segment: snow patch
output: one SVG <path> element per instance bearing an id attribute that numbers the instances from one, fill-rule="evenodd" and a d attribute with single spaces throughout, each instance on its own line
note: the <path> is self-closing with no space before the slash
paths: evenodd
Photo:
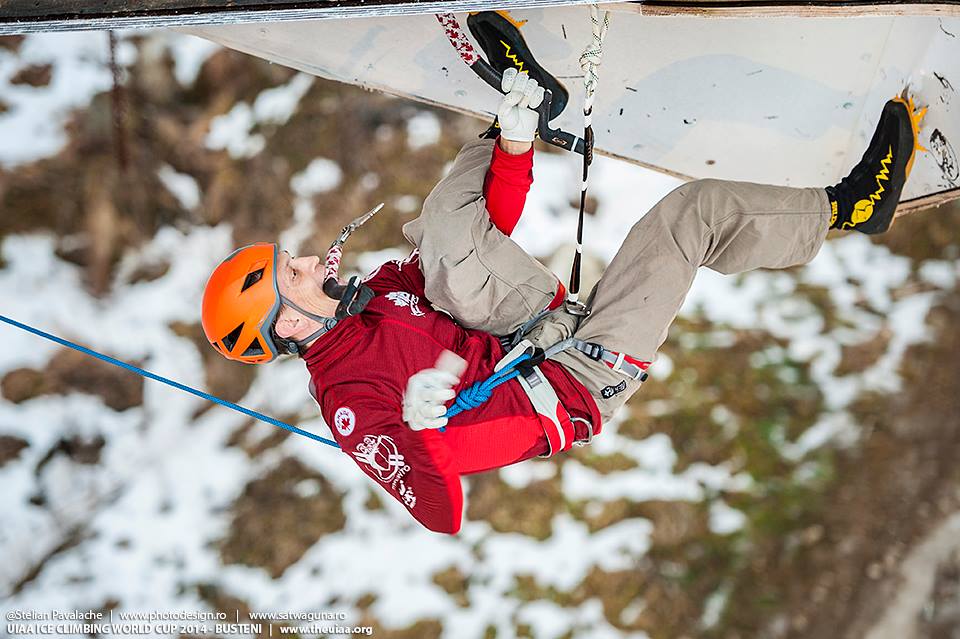
<path id="1" fill-rule="evenodd" d="M 165 35 L 174 63 L 174 76 L 183 87 L 188 88 L 193 85 L 203 65 L 213 54 L 222 49 L 220 45 L 206 39 L 170 30 Z"/>
<path id="2" fill-rule="evenodd" d="M 158 171 L 158 176 L 165 187 L 178 201 L 181 206 L 187 210 L 193 210 L 199 205 L 200 199 L 200 189 L 195 178 L 187 174 L 178 172 L 167 164 L 163 164 Z"/>
<path id="3" fill-rule="evenodd" d="M 109 68 L 109 51 L 107 34 L 100 32 L 82 32 L 29 34 L 21 45 L 17 54 L 0 50 L 0 95 L 9 109 L 0 115 L 0 165 L 10 168 L 54 155 L 61 151 L 67 141 L 64 128 L 73 109 L 87 105 L 93 96 L 112 87 L 112 75 Z M 49 64 L 53 66 L 50 84 L 44 87 L 10 84 L 10 79 L 19 69 L 29 65 L 42 65 Z M 125 59 L 131 58 L 130 46 L 122 43 L 118 55 Z"/>
<path id="4" fill-rule="evenodd" d="M 240 159 L 253 157 L 262 151 L 266 144 L 266 139 L 262 133 L 252 133 L 254 126 L 264 124 L 279 125 L 287 122 L 312 84 L 314 77 L 301 73 L 295 76 L 286 84 L 262 91 L 254 101 L 253 107 L 244 102 L 237 103 L 228 113 L 218 116 L 212 120 L 206 140 L 206 147 L 212 150 L 227 150 L 233 158 Z"/>
<path id="5" fill-rule="evenodd" d="M 418 211 L 422 205 L 422 201 L 419 197 L 412 195 L 403 195 L 394 199 L 393 206 L 399 213 L 412 213 Z"/>
<path id="6" fill-rule="evenodd" d="M 439 142 L 442 130 L 441 124 L 439 119 L 434 113 L 427 111 L 418 111 L 415 115 L 408 120 L 406 125 L 407 143 L 408 147 L 412 150 L 416 150 L 433 145 Z"/>
<path id="7" fill-rule="evenodd" d="M 291 188 L 297 196 L 306 198 L 321 193 L 329 191 L 337 187 L 341 182 L 343 173 L 339 165 L 333 160 L 318 157 L 311 161 L 305 169 L 291 178 L 290 183 Z"/>
<path id="8" fill-rule="evenodd" d="M 295 195 L 293 217 L 293 224 L 280 235 L 280 245 L 294 254 L 298 253 L 301 246 L 314 232 L 316 212 L 312 196 L 335 189 L 342 181 L 342 171 L 337 163 L 326 158 L 315 158 L 305 169 L 291 178 L 290 187 Z"/>
<path id="9" fill-rule="evenodd" d="M 257 122 L 279 125 L 287 122 L 296 110 L 301 100 L 313 84 L 315 77 L 305 73 L 299 73 L 284 85 L 264 90 L 255 99 L 253 107 L 253 113 Z"/>
<path id="10" fill-rule="evenodd" d="M 533 460 L 523 463 L 515 464 L 500 469 L 499 473 L 502 480 L 514 489 L 522 489 L 533 483 L 550 479 L 556 476 L 557 472 L 557 467 L 555 463 L 549 461 Z"/>
<path id="11" fill-rule="evenodd" d="M 742 511 L 732 508 L 722 500 L 718 499 L 711 502 L 709 512 L 709 529 L 714 533 L 720 535 L 727 535 L 740 531 L 746 523 L 747 519 Z"/>
<path id="12" fill-rule="evenodd" d="M 253 112 L 249 105 L 241 102 L 236 104 L 228 113 L 213 118 L 210 125 L 210 130 L 205 140 L 207 148 L 213 150 L 226 150 L 233 159 L 251 158 L 261 152 L 265 146 L 266 141 L 262 134 L 251 134 L 255 122 Z"/>
<path id="13" fill-rule="evenodd" d="M 927 260 L 919 267 L 919 275 L 922 280 L 934 286 L 944 289 L 949 289 L 954 287 L 960 274 L 960 263 L 936 260 Z"/>

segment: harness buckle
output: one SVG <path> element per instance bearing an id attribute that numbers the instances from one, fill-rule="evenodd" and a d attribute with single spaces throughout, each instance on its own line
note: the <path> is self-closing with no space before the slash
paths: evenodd
<path id="1" fill-rule="evenodd" d="M 545 362 L 545 353 L 543 349 L 539 347 L 533 347 L 533 349 L 529 359 L 519 364 L 515 368 L 518 370 L 526 377 L 530 377 L 534 368 Z"/>
<path id="2" fill-rule="evenodd" d="M 565 311 L 570 314 L 579 317 L 586 317 L 590 315 L 591 309 L 581 302 L 570 300 L 564 302 Z"/>
<path id="3" fill-rule="evenodd" d="M 577 349 L 595 361 L 601 361 L 605 350 L 602 344 L 590 342 L 583 342 L 575 345 Z"/>

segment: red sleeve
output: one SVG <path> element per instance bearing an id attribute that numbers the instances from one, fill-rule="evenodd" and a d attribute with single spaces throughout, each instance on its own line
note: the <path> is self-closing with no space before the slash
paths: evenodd
<path id="1" fill-rule="evenodd" d="M 433 532 L 452 534 L 460 531 L 463 499 L 459 475 L 455 469 L 450 451 L 440 433 L 431 430 L 413 431 L 403 423 L 399 406 L 392 406 L 383 398 L 364 396 L 341 400 L 332 397 L 333 393 L 326 392 L 322 407 L 323 416 L 342 449 L 369 477 L 392 497 L 404 505 L 417 521 Z"/>
<path id="2" fill-rule="evenodd" d="M 523 211 L 527 194 L 533 181 L 532 167 L 533 163 L 533 148 L 521 155 L 510 155 L 499 147 L 499 138 L 495 144 L 490 166 L 484 182 L 484 193 L 488 212 L 492 221 L 500 231 L 509 236 L 515 228 Z M 553 301 L 549 304 L 548 309 L 552 310 L 561 306 L 566 294 L 566 290 L 562 283 L 558 281 L 558 289 Z"/>
<path id="3" fill-rule="evenodd" d="M 499 138 L 495 144 L 491 161 L 484 183 L 484 193 L 487 209 L 493 222 L 501 232 L 509 236 L 514 229 L 523 211 L 527 193 L 533 181 L 532 167 L 533 163 L 533 148 L 521 155 L 510 155 L 499 147 Z"/>

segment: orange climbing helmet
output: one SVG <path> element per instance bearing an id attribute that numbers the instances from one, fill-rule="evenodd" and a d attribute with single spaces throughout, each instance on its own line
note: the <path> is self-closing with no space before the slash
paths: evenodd
<path id="1" fill-rule="evenodd" d="M 253 364 L 269 362 L 276 358 L 281 351 L 272 334 L 272 326 L 280 310 L 282 301 L 276 281 L 277 245 L 270 243 L 259 243 L 237 249 L 214 270 L 205 287 L 202 304 L 202 324 L 205 335 L 215 349 L 228 359 Z"/>
<path id="2" fill-rule="evenodd" d="M 267 363 L 284 353 L 295 354 L 303 353 L 313 340 L 334 328 L 341 319 L 361 313 L 374 294 L 356 275 L 345 285 L 339 283 L 337 277 L 342 240 L 338 240 L 327 254 L 326 277 L 323 284 L 324 294 L 339 301 L 335 317 L 325 317 L 306 310 L 280 293 L 276 275 L 279 250 L 275 243 L 258 243 L 241 248 L 230 255 L 214 270 L 205 287 L 202 304 L 202 325 L 207 339 L 215 349 L 228 359 L 250 364 Z M 289 306 L 304 316 L 317 322 L 318 328 L 304 339 L 280 338 L 272 329 L 283 305 Z"/>
<path id="3" fill-rule="evenodd" d="M 202 326 L 208 340 L 215 349 L 228 359 L 250 364 L 268 363 L 282 353 L 298 354 L 303 352 L 313 340 L 335 327 L 338 321 L 362 312 L 375 293 L 357 276 L 352 276 L 346 284 L 340 284 L 338 278 L 343 245 L 352 232 L 358 228 L 384 207 L 381 203 L 343 228 L 326 254 L 323 293 L 339 302 L 335 317 L 324 317 L 308 311 L 280 293 L 276 275 L 279 247 L 272 243 L 257 243 L 238 249 L 230 255 L 214 270 L 205 287 L 202 304 Z M 281 338 L 274 333 L 273 326 L 284 304 L 318 323 L 319 328 L 301 340 Z"/>

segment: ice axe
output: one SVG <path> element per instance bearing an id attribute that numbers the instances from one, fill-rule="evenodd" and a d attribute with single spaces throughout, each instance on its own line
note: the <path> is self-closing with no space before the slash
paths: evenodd
<path id="1" fill-rule="evenodd" d="M 516 58 L 521 58 L 540 72 L 533 76 L 544 87 L 544 98 L 540 106 L 536 109 L 539 115 L 538 132 L 541 139 L 554 146 L 583 155 L 585 147 L 584 140 L 572 134 L 550 126 L 550 120 L 561 112 L 566 102 L 565 95 L 560 101 L 554 94 L 559 83 L 536 63 L 519 32 L 508 22 L 493 12 L 481 12 L 476 22 L 475 34 L 480 34 L 485 41 L 499 40 L 513 49 Z M 460 57 L 474 72 L 480 78 L 496 90 L 501 93 L 502 70 L 497 69 L 477 53 L 454 15 L 450 13 L 435 14 L 448 38 Z M 553 82 L 544 82 L 547 77 Z"/>
<path id="2" fill-rule="evenodd" d="M 330 298 L 340 300 L 335 314 L 338 320 L 361 312 L 374 295 L 373 291 L 362 284 L 359 277 L 353 275 L 345 285 L 339 282 L 338 275 L 342 257 L 342 246 L 353 232 L 369 220 L 385 206 L 383 202 L 352 221 L 343 228 L 328 250 L 325 259 L 323 291 Z"/>

